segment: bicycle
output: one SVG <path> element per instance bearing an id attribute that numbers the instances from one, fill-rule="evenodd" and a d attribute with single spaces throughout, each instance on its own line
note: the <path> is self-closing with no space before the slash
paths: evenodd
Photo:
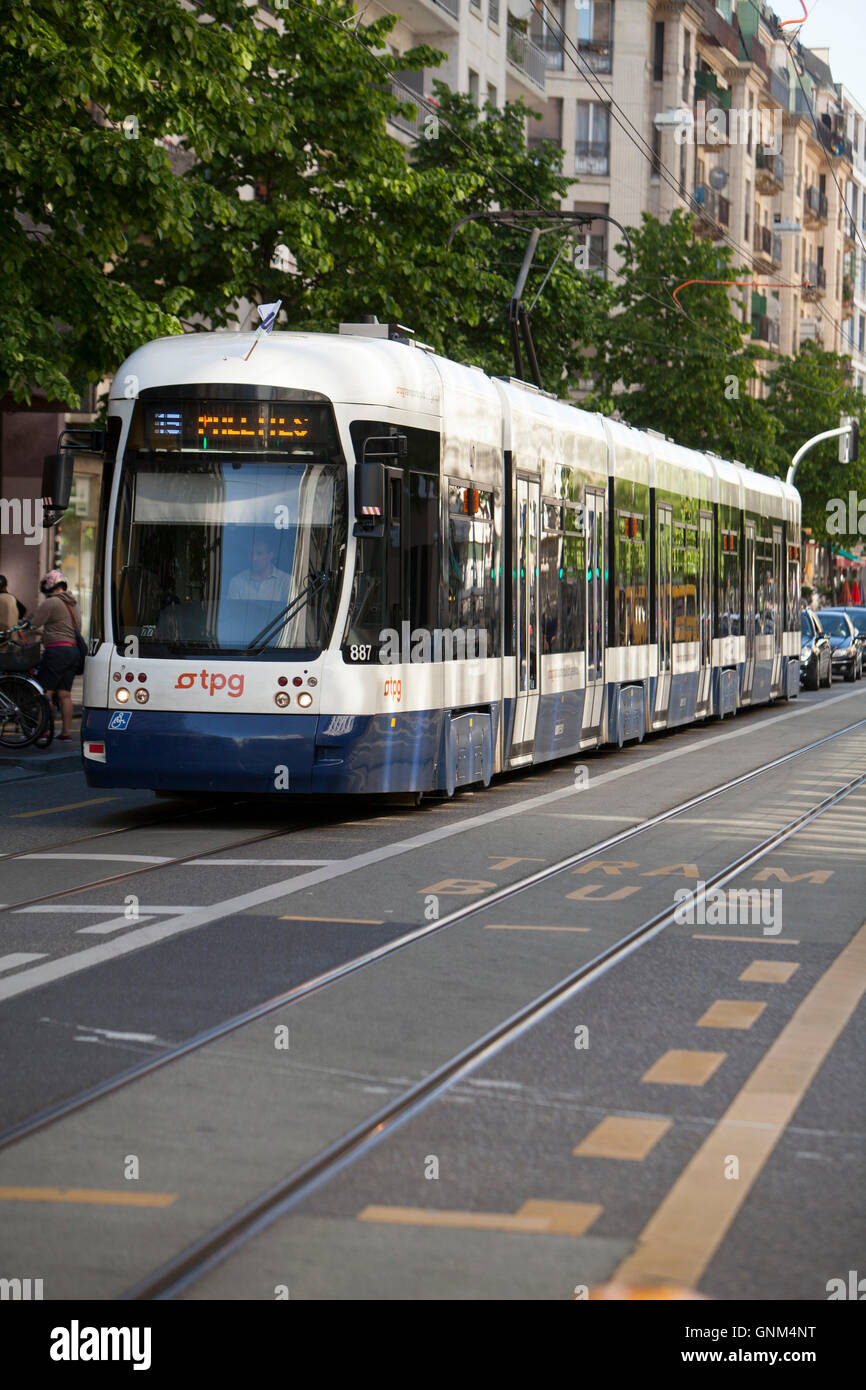
<path id="1" fill-rule="evenodd" d="M 23 748 L 35 743 L 41 747 L 48 747 L 53 737 L 54 724 L 49 702 L 41 686 L 30 673 L 36 664 L 31 658 L 39 653 L 19 645 L 10 645 L 13 634 L 29 627 L 29 623 L 25 622 L 8 629 L 0 629 L 0 647 L 7 646 L 7 651 L 0 651 L 0 747 Z"/>

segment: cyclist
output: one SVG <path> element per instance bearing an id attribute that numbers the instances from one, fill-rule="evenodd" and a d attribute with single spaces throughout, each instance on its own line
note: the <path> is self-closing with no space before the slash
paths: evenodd
<path id="1" fill-rule="evenodd" d="M 73 680 L 78 671 L 79 657 L 74 629 L 82 624 L 79 607 L 74 597 L 67 593 L 67 583 L 61 571 L 55 569 L 48 572 L 40 582 L 40 590 L 45 596 L 29 618 L 30 627 L 41 630 L 44 651 L 36 677 L 50 702 L 57 690 L 61 710 L 62 732 L 58 737 L 59 741 L 70 741 L 73 710 L 71 690 Z"/>

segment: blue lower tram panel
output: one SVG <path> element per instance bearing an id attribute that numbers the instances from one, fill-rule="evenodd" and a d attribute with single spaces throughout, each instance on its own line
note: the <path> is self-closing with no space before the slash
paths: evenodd
<path id="1" fill-rule="evenodd" d="M 104 742 L 106 762 L 84 758 L 87 784 L 97 787 L 135 787 L 165 790 L 360 794 L 440 789 L 451 791 L 463 784 L 491 780 L 496 728 L 495 713 L 488 708 L 451 718 L 450 712 L 439 710 L 375 716 L 329 715 L 230 715 L 132 710 L 124 728 L 108 728 L 117 712 L 88 708 L 82 719 L 82 740 Z"/>

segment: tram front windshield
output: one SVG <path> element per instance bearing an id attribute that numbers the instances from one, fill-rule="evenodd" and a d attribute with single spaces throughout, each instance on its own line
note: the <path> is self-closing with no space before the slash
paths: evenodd
<path id="1" fill-rule="evenodd" d="M 115 639 L 119 650 L 155 657 L 215 654 L 268 660 L 310 657 L 327 647 L 336 611 L 346 531 L 346 470 L 332 444 L 311 441 L 261 453 L 198 449 L 157 450 L 146 446 L 153 441 L 145 437 L 142 448 L 126 451 L 118 501 L 113 564 Z"/>

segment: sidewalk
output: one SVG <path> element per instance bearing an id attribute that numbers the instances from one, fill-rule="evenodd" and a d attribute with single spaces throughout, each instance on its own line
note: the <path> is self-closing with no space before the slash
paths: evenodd
<path id="1" fill-rule="evenodd" d="M 74 715 L 71 732 L 72 742 L 58 742 L 56 737 L 49 748 L 41 749 L 32 745 L 21 749 L 0 748 L 0 784 L 80 770 L 82 765 L 80 746 L 80 734 L 82 699 L 82 677 L 76 677 L 72 689 Z M 60 719 L 55 709 L 55 732 L 60 732 Z"/>

